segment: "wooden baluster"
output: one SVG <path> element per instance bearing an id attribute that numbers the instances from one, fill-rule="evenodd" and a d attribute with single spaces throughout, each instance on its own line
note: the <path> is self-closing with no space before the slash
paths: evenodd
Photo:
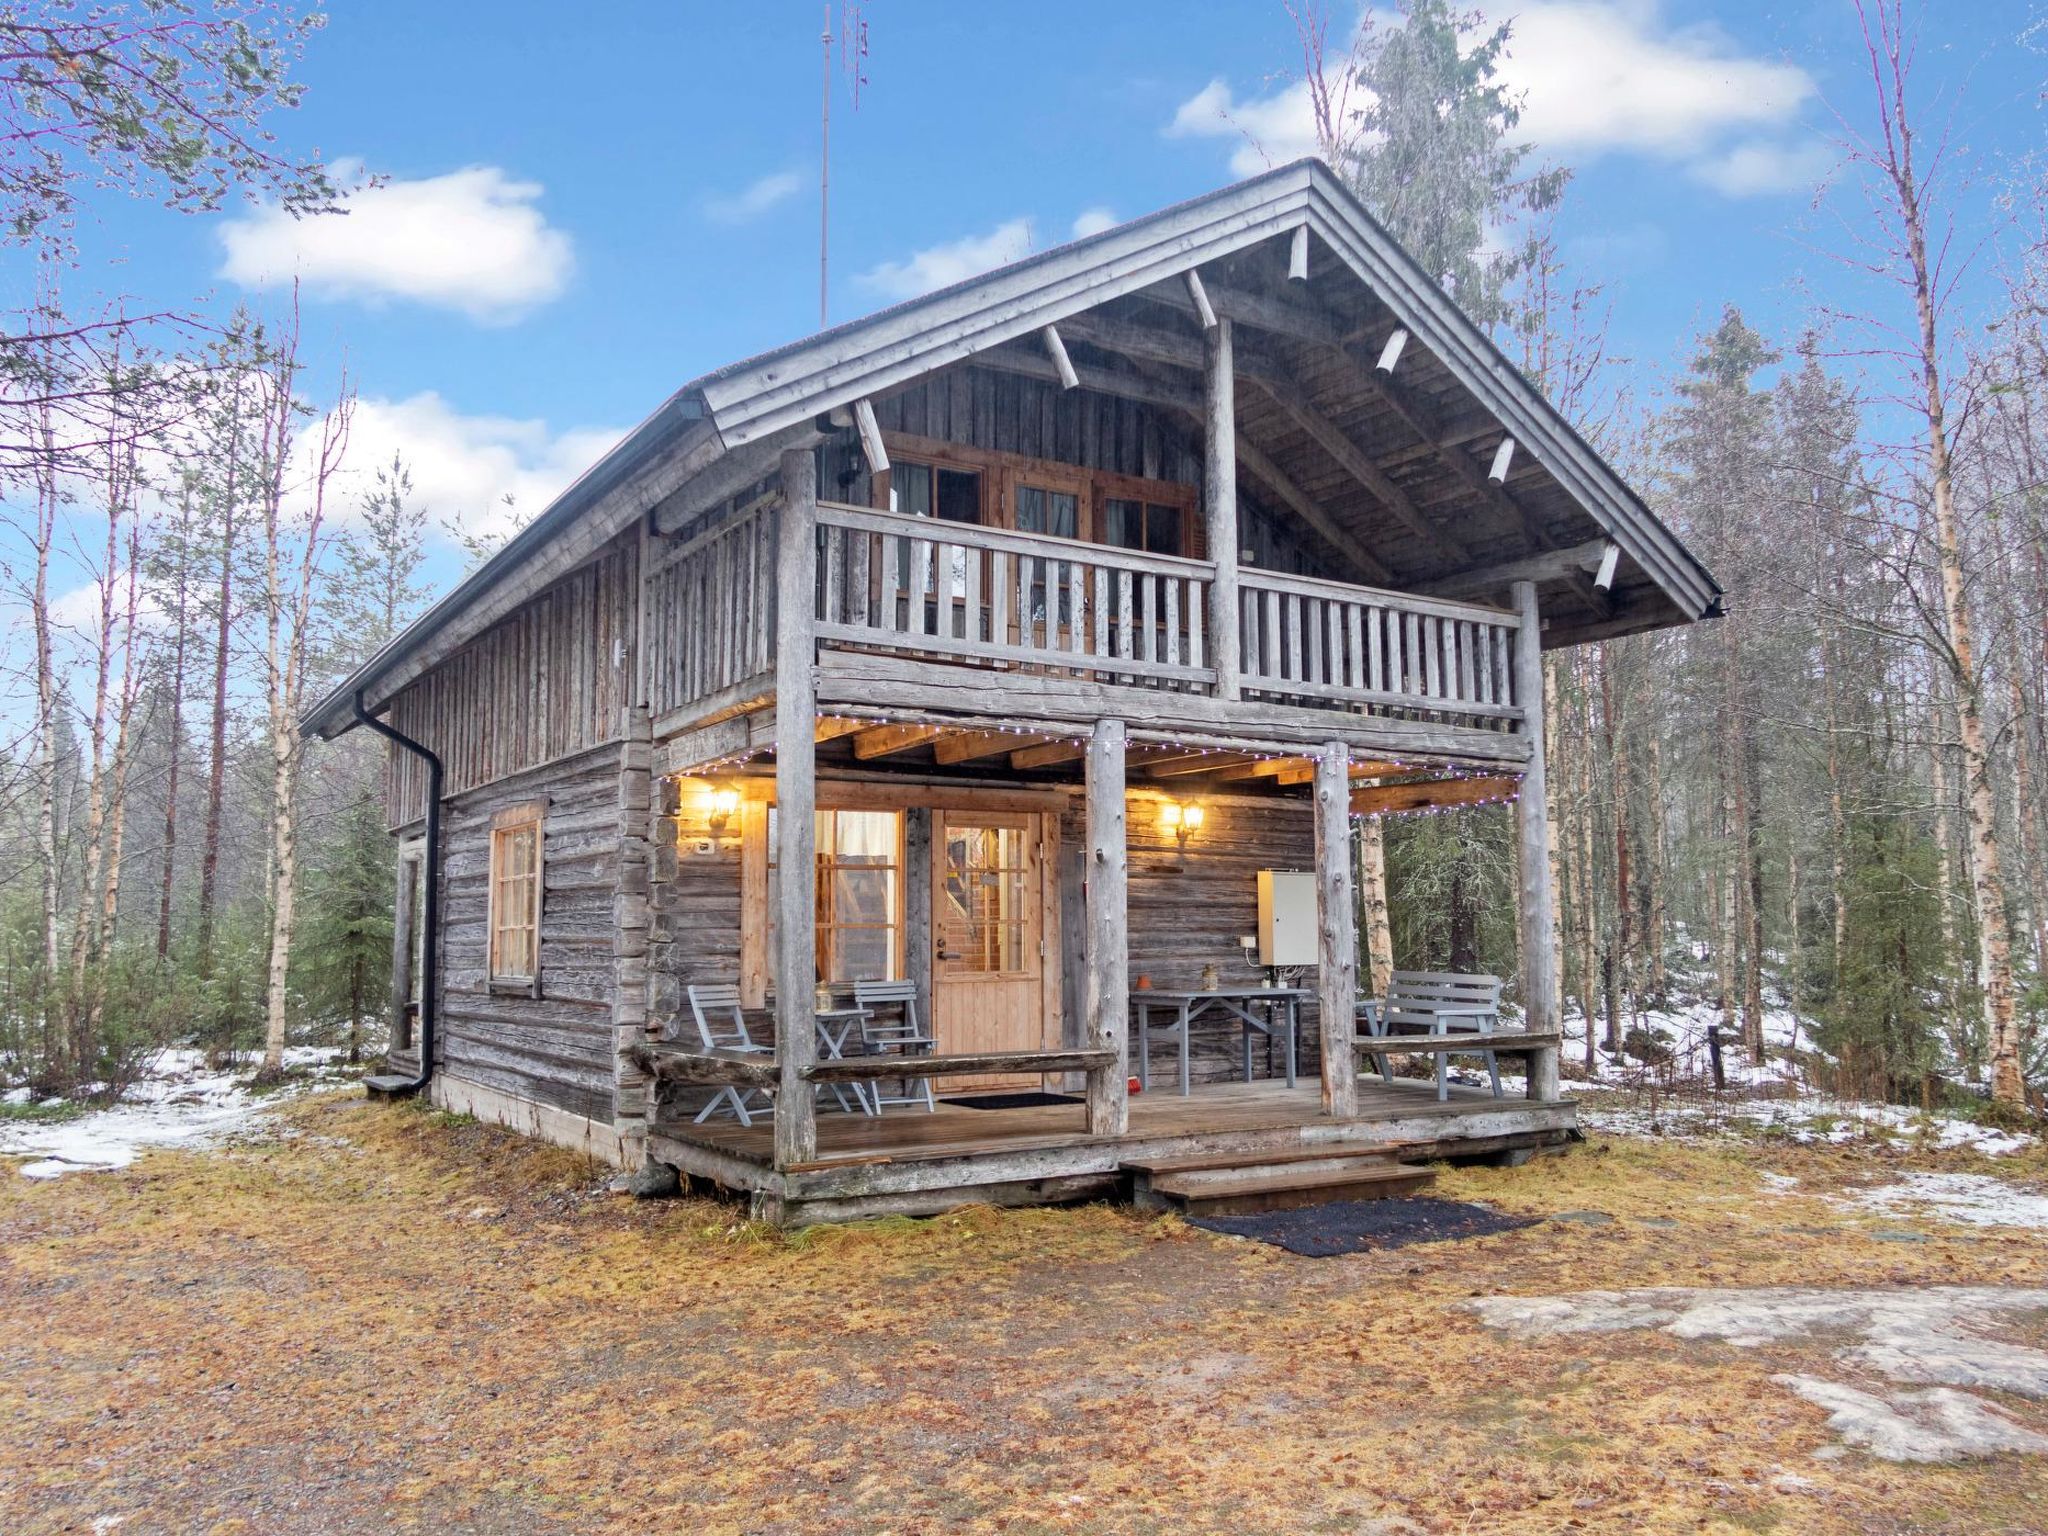
<path id="1" fill-rule="evenodd" d="M 992 604 L 990 640 L 999 645 L 1011 645 L 1009 609 L 1014 580 L 1014 557 L 1009 551 L 997 550 L 991 554 L 990 579 Z"/>
<path id="2" fill-rule="evenodd" d="M 1069 598 L 1068 647 L 1075 657 L 1086 658 L 1089 649 L 1086 628 L 1086 571 L 1079 561 L 1067 561 L 1066 566 Z"/>
<path id="3" fill-rule="evenodd" d="M 1187 610 L 1186 617 L 1187 659 L 1190 666 L 1199 668 L 1204 665 L 1204 647 L 1205 637 L 1203 607 L 1205 590 L 1199 578 L 1190 578 L 1186 587 Z"/>
<path id="4" fill-rule="evenodd" d="M 1258 593 L 1263 622 L 1263 641 L 1258 674 L 1272 681 L 1279 681 L 1284 675 L 1281 653 L 1280 632 L 1281 615 L 1276 594 L 1262 587 Z"/>
<path id="5" fill-rule="evenodd" d="M 1099 659 L 1113 655 L 1112 624 L 1108 568 L 1099 564 L 1093 570 L 1092 654 Z"/>
<path id="6" fill-rule="evenodd" d="M 981 579 L 983 560 L 982 552 L 972 547 L 962 545 L 962 557 L 964 564 L 965 588 L 963 638 L 971 642 L 978 642 L 982 637 Z"/>
<path id="7" fill-rule="evenodd" d="M 1359 603 L 1346 603 L 1346 611 L 1349 635 L 1349 647 L 1347 659 L 1346 686 L 1355 691 L 1369 685 L 1365 681 L 1365 618 L 1367 610 Z"/>
<path id="8" fill-rule="evenodd" d="M 1301 600 L 1295 593 L 1287 593 L 1283 599 L 1286 619 L 1286 647 L 1283 658 L 1283 676 L 1290 681 L 1304 681 L 1304 662 L 1301 611 Z"/>
<path id="9" fill-rule="evenodd" d="M 1164 585 L 1165 614 L 1164 619 L 1164 659 L 1169 666 L 1179 665 L 1181 650 L 1179 627 L 1180 593 L 1184 583 L 1183 577 L 1173 576 L 1168 578 Z"/>

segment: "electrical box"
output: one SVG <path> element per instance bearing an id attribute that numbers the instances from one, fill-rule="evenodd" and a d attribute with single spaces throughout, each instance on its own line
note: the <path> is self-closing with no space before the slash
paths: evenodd
<path id="1" fill-rule="evenodd" d="M 1315 967 L 1319 961 L 1319 932 L 1316 879 L 1314 872 L 1262 870 L 1257 873 L 1257 902 L 1259 965 L 1270 967 Z"/>

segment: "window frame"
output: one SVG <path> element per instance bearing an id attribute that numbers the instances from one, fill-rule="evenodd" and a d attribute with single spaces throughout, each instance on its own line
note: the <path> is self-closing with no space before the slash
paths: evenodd
<path id="1" fill-rule="evenodd" d="M 1182 558 L 1207 559 L 1197 486 L 1093 469 L 1061 461 L 986 449 L 892 432 L 883 436 L 892 463 L 912 463 L 932 469 L 934 476 L 934 522 L 936 515 L 936 477 L 939 470 L 963 471 L 979 476 L 980 504 L 976 525 L 1016 531 L 1016 488 L 1020 483 L 1076 494 L 1080 500 L 1077 521 L 1079 541 L 1117 550 L 1128 547 L 1110 544 L 1104 536 L 1104 504 L 1108 499 L 1132 500 L 1177 508 L 1182 518 Z M 891 510 L 891 474 L 872 476 L 870 504 L 880 510 Z"/>
<path id="2" fill-rule="evenodd" d="M 535 800 L 502 807 L 492 814 L 489 831 L 486 928 L 487 945 L 486 970 L 488 988 L 494 993 L 540 997 L 542 922 L 545 904 L 546 828 L 547 801 Z M 514 835 L 531 832 L 533 855 L 531 871 L 521 876 L 506 876 L 502 870 L 503 850 Z M 506 934 L 523 929 L 530 934 L 530 967 L 524 973 L 503 968 L 502 940 Z M 509 880 L 531 881 L 524 922 L 511 923 L 503 909 Z"/>

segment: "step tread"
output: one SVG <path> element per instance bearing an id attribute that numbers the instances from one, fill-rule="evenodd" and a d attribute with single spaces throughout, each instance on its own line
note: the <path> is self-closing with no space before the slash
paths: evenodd
<path id="1" fill-rule="evenodd" d="M 1372 1144 L 1351 1144 L 1335 1143 L 1317 1147 L 1307 1146 L 1260 1151 L 1215 1152 L 1174 1157 L 1126 1159 L 1120 1163 L 1121 1169 L 1156 1176 L 1177 1173 L 1237 1168 L 1260 1168 L 1295 1163 L 1341 1159 L 1391 1161 L 1423 1143 L 1407 1142 L 1389 1142 Z"/>
<path id="2" fill-rule="evenodd" d="M 1153 1179 L 1150 1188 L 1157 1193 L 1205 1202 L 1253 1194 L 1399 1183 L 1413 1184 L 1433 1182 L 1435 1175 L 1431 1169 L 1394 1163 L 1378 1165 L 1362 1164 L 1348 1167 L 1304 1172 L 1283 1166 L 1246 1169 L 1232 1177 L 1213 1179 L 1172 1174 Z"/>

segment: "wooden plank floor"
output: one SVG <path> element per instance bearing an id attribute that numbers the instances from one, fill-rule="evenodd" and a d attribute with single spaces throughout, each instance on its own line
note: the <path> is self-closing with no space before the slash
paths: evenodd
<path id="1" fill-rule="evenodd" d="M 818 1114 L 819 1164 L 887 1158 L 892 1161 L 933 1159 L 995 1152 L 1072 1146 L 1088 1142 L 1084 1105 L 1074 1104 L 979 1110 L 941 1102 L 936 1111 L 892 1106 L 879 1118 L 831 1111 Z M 1144 1141 L 1180 1135 L 1272 1129 L 1329 1122 L 1321 1115 L 1319 1087 L 1310 1081 L 1290 1090 L 1283 1082 L 1202 1085 L 1187 1097 L 1157 1090 L 1131 1097 L 1129 1141 Z M 1471 1122 L 1470 1134 L 1485 1135 L 1484 1121 L 1495 1113 L 1526 1111 L 1530 1101 L 1517 1097 L 1495 1099 L 1486 1091 L 1453 1087 L 1448 1102 L 1438 1103 L 1432 1085 L 1359 1080 L 1359 1121 L 1445 1117 Z M 764 1118 L 745 1128 L 727 1116 L 701 1125 L 662 1123 L 659 1133 L 675 1140 L 718 1149 L 764 1166 L 772 1164 L 773 1130 Z"/>

